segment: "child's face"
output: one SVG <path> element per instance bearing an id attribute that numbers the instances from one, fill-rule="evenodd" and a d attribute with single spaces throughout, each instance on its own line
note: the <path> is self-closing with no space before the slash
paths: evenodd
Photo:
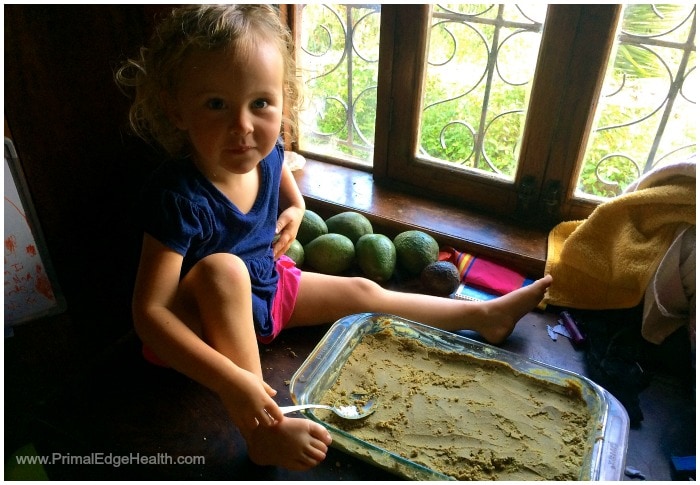
<path id="1" fill-rule="evenodd" d="M 232 51 L 224 50 L 213 52 L 196 51 L 189 55 L 183 64 L 177 90 L 170 111 L 173 121 L 179 129 L 186 131 L 194 151 L 194 158 L 207 177 L 226 171 L 238 174 L 246 173 L 254 169 L 261 160 L 271 152 L 280 133 L 283 110 L 283 84 L 284 68 L 281 53 L 271 42 L 261 42 L 254 46 L 248 59 L 239 59 Z"/>

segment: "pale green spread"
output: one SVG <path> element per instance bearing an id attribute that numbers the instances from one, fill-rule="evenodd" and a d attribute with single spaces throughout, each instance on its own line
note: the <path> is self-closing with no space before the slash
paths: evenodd
<path id="1" fill-rule="evenodd" d="M 434 470 L 461 480 L 579 480 L 592 420 L 578 385 L 559 386 L 519 373 L 506 363 L 432 349 L 412 339 L 395 335 L 390 329 L 377 334 L 364 336 L 342 369 L 338 380 L 323 398 L 324 404 L 345 405 L 351 393 L 366 393 L 375 397 L 379 403 L 375 413 L 361 421 L 342 420 L 329 413 L 316 412 L 321 419 L 363 440 Z"/>

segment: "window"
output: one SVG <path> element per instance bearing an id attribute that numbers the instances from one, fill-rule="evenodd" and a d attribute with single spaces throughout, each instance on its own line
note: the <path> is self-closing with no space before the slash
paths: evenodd
<path id="1" fill-rule="evenodd" d="M 307 98 L 305 109 L 300 113 L 300 150 L 339 160 L 371 167 L 374 147 L 380 23 L 381 5 L 335 5 L 309 4 L 298 7 L 297 14 L 302 20 L 296 37 L 297 59 Z"/>
<path id="2" fill-rule="evenodd" d="M 658 164 L 683 159 L 695 152 L 695 44 L 695 7 L 690 5 L 431 5 L 309 5 L 296 7 L 298 57 L 313 108 L 303 113 L 299 149 L 308 156 L 351 163 L 371 169 L 377 182 L 407 187 L 522 221 L 551 225 L 560 220 L 585 218 L 600 200 L 619 194 L 633 179 Z"/>
<path id="3" fill-rule="evenodd" d="M 579 175 L 575 196 L 582 197 L 619 195 L 628 183 L 653 167 L 671 161 L 683 160 L 695 153 L 697 81 L 695 66 L 695 8 L 691 5 L 632 5 L 625 6 L 616 45 L 616 53 L 610 58 L 608 72 L 601 94 L 593 131 Z"/>

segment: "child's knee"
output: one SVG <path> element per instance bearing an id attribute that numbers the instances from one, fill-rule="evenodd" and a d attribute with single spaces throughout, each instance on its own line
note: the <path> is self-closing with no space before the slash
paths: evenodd
<path id="1" fill-rule="evenodd" d="M 200 289 L 204 287 L 219 286 L 230 288 L 243 286 L 250 287 L 250 277 L 245 263 L 237 256 L 225 253 L 215 253 L 204 258 L 197 263 L 190 271 L 182 282 L 185 285 L 190 286 L 194 284 Z"/>
<path id="2" fill-rule="evenodd" d="M 369 279 L 361 277 L 354 277 L 349 279 L 352 286 L 361 296 L 363 298 L 371 297 L 375 295 L 379 292 L 383 291 L 382 287 L 377 283 Z"/>

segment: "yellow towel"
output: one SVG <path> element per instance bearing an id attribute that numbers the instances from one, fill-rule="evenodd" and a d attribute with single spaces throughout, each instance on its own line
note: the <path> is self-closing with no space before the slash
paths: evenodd
<path id="1" fill-rule="evenodd" d="M 661 259 L 667 251 L 680 224 L 695 224 L 695 178 L 679 176 L 666 179 L 660 184 L 624 194 L 598 206 L 586 220 L 562 222 L 549 233 L 547 259 L 545 272 L 553 275 L 553 282 L 547 293 L 544 303 L 580 309 L 607 309 L 630 308 L 641 302 L 648 284 Z"/>

